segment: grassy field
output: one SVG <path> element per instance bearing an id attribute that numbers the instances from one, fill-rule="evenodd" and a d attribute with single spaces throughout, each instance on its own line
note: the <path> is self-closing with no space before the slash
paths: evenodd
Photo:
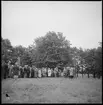
<path id="1" fill-rule="evenodd" d="M 58 78 L 31 78 L 20 78 L 16 80 L 12 79 L 3 80 L 2 83 L 2 103 L 102 103 L 102 79 L 94 79 L 92 78 L 88 79 L 85 75 L 83 79 L 80 75 L 76 80 L 76 78 L 71 80 L 72 79 L 66 78 L 62 78 L 64 77 Z M 5 91 L 7 91 L 10 96 L 10 100 L 7 100 L 7 99 L 5 95 Z"/>

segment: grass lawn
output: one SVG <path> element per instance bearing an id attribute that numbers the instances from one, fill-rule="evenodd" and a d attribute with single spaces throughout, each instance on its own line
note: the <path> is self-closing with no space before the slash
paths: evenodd
<path id="1" fill-rule="evenodd" d="M 102 103 L 102 79 L 96 79 L 90 78 L 88 79 L 86 75 L 82 78 L 80 75 L 76 80 L 76 78 L 72 79 L 60 77 L 61 78 L 20 78 L 16 80 L 12 79 L 7 79 L 2 81 L 2 103 Z M 7 91 L 10 96 L 10 100 L 7 100 L 6 96 L 5 95 L 5 91 Z"/>

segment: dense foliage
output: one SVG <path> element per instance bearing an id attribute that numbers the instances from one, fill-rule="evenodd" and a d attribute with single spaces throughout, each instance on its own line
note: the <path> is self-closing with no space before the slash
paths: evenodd
<path id="1" fill-rule="evenodd" d="M 45 67 L 55 68 L 57 66 L 62 66 L 62 67 L 71 65 L 74 66 L 77 72 L 77 76 L 79 71 L 82 75 L 83 77 L 83 73 L 87 73 L 89 78 L 89 75 L 90 73 L 93 74 L 93 77 L 100 77 L 102 74 L 102 44 L 101 42 L 98 48 L 91 49 L 87 49 L 83 50 L 82 48 L 71 47 L 70 41 L 66 40 L 66 38 L 62 35 L 64 34 L 59 32 L 57 33 L 53 32 L 48 32 L 45 36 L 39 37 L 35 39 L 32 45 L 28 46 L 28 48 L 26 48 L 20 45 L 15 47 L 11 45 L 11 43 L 9 39 L 1 39 L 2 45 L 2 65 L 6 62 L 11 61 L 12 64 L 15 64 L 17 61 L 18 57 L 20 57 L 20 65 L 24 66 L 25 65 L 30 65 L 28 66 L 34 65 L 38 68 Z"/>

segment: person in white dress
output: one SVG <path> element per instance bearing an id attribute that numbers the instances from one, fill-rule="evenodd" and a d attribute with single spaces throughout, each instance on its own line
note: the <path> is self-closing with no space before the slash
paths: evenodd
<path id="1" fill-rule="evenodd" d="M 38 77 L 41 78 L 41 69 L 39 69 L 38 72 Z"/>
<path id="2" fill-rule="evenodd" d="M 51 69 L 49 67 L 48 71 L 48 75 L 50 78 L 51 74 Z"/>

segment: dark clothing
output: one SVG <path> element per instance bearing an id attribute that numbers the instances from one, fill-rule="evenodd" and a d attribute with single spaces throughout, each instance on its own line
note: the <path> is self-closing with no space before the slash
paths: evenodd
<path id="1" fill-rule="evenodd" d="M 38 76 L 38 70 L 39 69 L 35 68 L 34 75 L 35 78 L 39 77 Z"/>
<path id="2" fill-rule="evenodd" d="M 31 78 L 35 77 L 34 76 L 34 69 L 32 67 L 31 72 Z"/>
<path id="3" fill-rule="evenodd" d="M 23 68 L 20 68 L 20 78 L 23 78 L 24 77 L 23 73 L 24 75 Z"/>
<path id="4" fill-rule="evenodd" d="M 1 76 L 1 79 L 5 78 L 4 77 L 4 68 L 2 64 Z"/>
<path id="5" fill-rule="evenodd" d="M 67 76 L 70 76 L 70 72 L 71 71 L 67 70 Z"/>
<path id="6" fill-rule="evenodd" d="M 30 68 L 28 66 L 27 68 L 27 78 L 29 78 L 30 72 Z"/>
<path id="7" fill-rule="evenodd" d="M 71 75 L 68 77 L 72 79 L 72 78 L 75 76 Z"/>
<path id="8" fill-rule="evenodd" d="M 51 75 L 51 77 L 54 77 L 54 71 Z"/>
<path id="9" fill-rule="evenodd" d="M 9 75 L 9 69 L 7 64 L 5 64 L 3 68 L 4 68 L 4 79 L 6 79 Z"/>
<path id="10" fill-rule="evenodd" d="M 57 77 L 59 77 L 59 73 L 57 71 L 56 76 Z"/>
<path id="11" fill-rule="evenodd" d="M 48 69 L 46 72 L 46 77 L 48 77 Z"/>
<path id="12" fill-rule="evenodd" d="M 18 75 L 19 71 L 19 67 L 18 66 L 14 66 L 13 70 L 13 74 L 16 75 Z"/>

